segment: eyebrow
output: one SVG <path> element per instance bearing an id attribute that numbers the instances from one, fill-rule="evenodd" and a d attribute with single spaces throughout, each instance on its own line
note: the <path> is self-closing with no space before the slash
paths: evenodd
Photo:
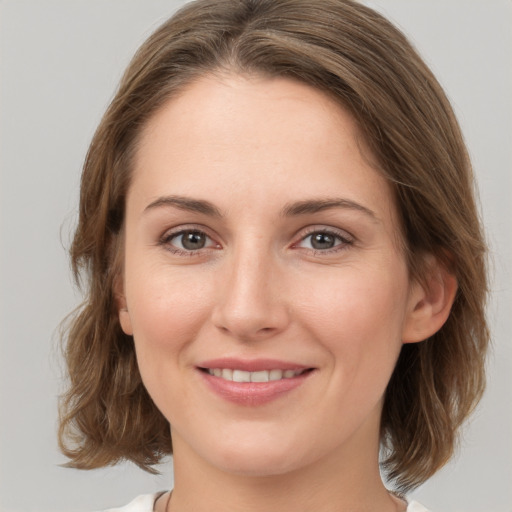
<path id="1" fill-rule="evenodd" d="M 355 210 L 363 213 L 370 217 L 372 220 L 377 221 L 378 219 L 377 215 L 370 209 L 358 203 L 351 200 L 340 198 L 325 198 L 323 199 L 319 199 L 305 200 L 289 204 L 284 207 L 282 211 L 282 216 L 295 216 L 315 213 L 330 209 L 338 208 L 350 210 Z"/>
<path id="2" fill-rule="evenodd" d="M 281 216 L 288 217 L 304 215 L 317 213 L 325 210 L 338 208 L 343 209 L 360 211 L 375 221 L 379 220 L 376 215 L 371 209 L 351 200 L 340 198 L 324 198 L 320 199 L 303 200 L 285 205 L 281 212 Z M 171 206 L 182 210 L 199 213 L 210 216 L 219 218 L 224 216 L 214 204 L 206 200 L 194 199 L 182 196 L 171 195 L 160 197 L 153 201 L 144 209 L 144 213 L 157 208 Z"/>
<path id="3" fill-rule="evenodd" d="M 170 196 L 166 196 L 160 197 L 150 203 L 144 210 L 145 213 L 156 208 L 167 206 L 175 207 L 182 210 L 199 213 L 214 217 L 222 217 L 220 210 L 209 201 L 197 199 L 193 199 L 181 196 L 172 195 Z"/>

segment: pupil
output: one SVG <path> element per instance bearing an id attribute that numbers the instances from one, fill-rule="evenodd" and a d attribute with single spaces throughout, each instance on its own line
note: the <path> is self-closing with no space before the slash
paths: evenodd
<path id="1" fill-rule="evenodd" d="M 334 247 L 335 237 L 325 233 L 317 233 L 312 236 L 312 244 L 313 248 L 318 249 L 328 249 Z"/>
<path id="2" fill-rule="evenodd" d="M 200 232 L 189 232 L 182 235 L 182 244 L 185 249 L 194 250 L 200 249 L 204 247 L 205 243 L 205 235 Z"/>

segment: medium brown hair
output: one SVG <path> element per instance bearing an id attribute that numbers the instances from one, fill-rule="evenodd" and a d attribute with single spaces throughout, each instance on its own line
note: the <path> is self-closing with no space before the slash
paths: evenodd
<path id="1" fill-rule="evenodd" d="M 398 490 L 405 491 L 419 485 L 445 464 L 453 453 L 458 428 L 475 406 L 484 388 L 484 359 L 489 337 L 484 312 L 487 289 L 484 240 L 475 204 L 471 166 L 458 124 L 441 86 L 401 32 L 376 12 L 351 0 L 199 0 L 183 7 L 142 45 L 130 64 L 89 148 L 82 175 L 79 220 L 71 250 L 74 276 L 85 288 L 85 301 L 69 321 L 65 351 L 71 384 L 61 403 L 60 444 L 74 467 L 95 468 L 127 459 L 150 471 L 152 466 L 172 450 L 169 425 L 146 392 L 138 370 L 132 338 L 122 332 L 112 289 L 119 273 L 125 203 L 139 133 L 156 110 L 198 76 L 219 71 L 294 78 L 325 92 L 351 112 L 361 127 L 364 138 L 393 189 L 402 226 L 404 249 L 412 279 L 423 278 L 425 254 L 431 254 L 457 277 L 458 291 L 450 316 L 441 330 L 424 342 L 404 345 L 386 393 L 381 425 L 383 468 Z"/>

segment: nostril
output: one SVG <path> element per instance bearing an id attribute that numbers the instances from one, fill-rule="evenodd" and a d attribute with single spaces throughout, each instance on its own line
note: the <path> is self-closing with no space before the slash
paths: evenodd
<path id="1" fill-rule="evenodd" d="M 234 294 L 228 302 L 221 301 L 216 305 L 211 318 L 212 322 L 218 330 L 218 332 L 244 340 L 259 340 L 276 334 L 286 328 L 289 319 L 287 309 L 280 304 L 276 304 L 266 300 L 258 303 L 251 302 L 250 305 L 248 300 L 242 300 L 238 295 Z"/>

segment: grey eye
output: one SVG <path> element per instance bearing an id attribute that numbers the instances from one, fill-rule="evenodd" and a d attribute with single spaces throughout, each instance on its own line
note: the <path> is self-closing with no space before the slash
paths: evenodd
<path id="1" fill-rule="evenodd" d="M 312 248 L 318 250 L 322 250 L 329 249 L 333 248 L 336 244 L 336 239 L 340 238 L 328 233 L 317 232 L 319 233 L 313 233 L 310 237 L 310 243 Z"/>
<path id="2" fill-rule="evenodd" d="M 344 236 L 344 234 L 335 232 L 328 230 L 320 230 L 311 232 L 303 238 L 296 246 L 297 247 L 318 251 L 327 251 L 340 249 L 352 244 L 352 240 L 348 236 Z"/>
<path id="3" fill-rule="evenodd" d="M 175 237 L 179 241 L 177 245 L 181 245 L 183 249 L 188 250 L 198 250 L 203 248 L 206 246 L 207 238 L 208 238 L 205 233 L 198 231 L 188 231 L 180 234 Z"/>
<path id="4" fill-rule="evenodd" d="M 167 232 L 160 238 L 160 244 L 166 247 L 167 249 L 176 254 L 185 254 L 189 255 L 198 254 L 202 254 L 202 250 L 215 249 L 220 248 L 220 245 L 206 233 L 202 229 L 186 228 L 178 230 Z"/>

